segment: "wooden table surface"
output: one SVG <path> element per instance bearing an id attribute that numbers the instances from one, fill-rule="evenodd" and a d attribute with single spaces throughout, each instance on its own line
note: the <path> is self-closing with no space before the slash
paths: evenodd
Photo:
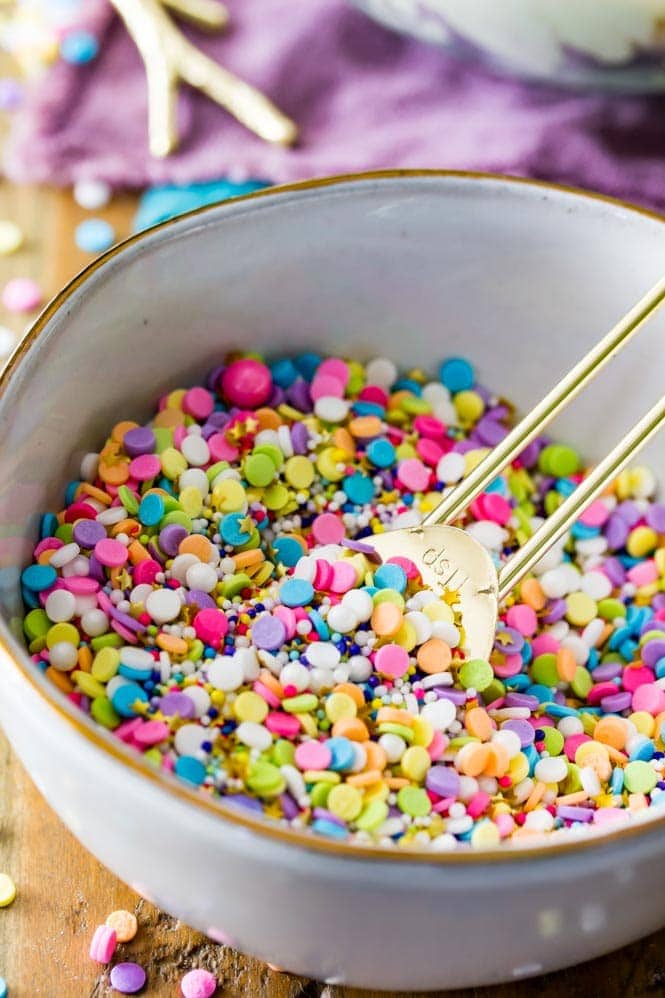
<path id="1" fill-rule="evenodd" d="M 136 912 L 141 927 L 135 941 L 121 949 L 123 959 L 136 959 L 146 968 L 149 980 L 143 993 L 151 998 L 165 998 L 179 994 L 177 983 L 187 970 L 202 966 L 214 971 L 220 980 L 219 996 L 264 996 L 268 998 L 369 998 L 369 992 L 323 985 L 272 970 L 255 960 L 210 941 L 145 902 L 115 878 L 79 845 L 41 798 L 0 733 L 0 871 L 8 872 L 18 885 L 18 898 L 11 907 L 0 911 L 0 974 L 6 978 L 11 998 L 99 998 L 112 994 L 107 974 L 86 955 L 93 930 L 112 910 L 123 907 Z M 85 213 L 75 205 L 70 194 L 44 190 L 9 188 L 0 186 L 0 217 L 18 221 L 26 234 L 26 247 L 11 257 L 0 257 L 0 286 L 12 275 L 33 276 L 50 296 L 90 259 L 75 248 L 72 230 Z M 526 998 L 530 996 L 584 998 L 665 994 L 665 931 L 608 957 L 547 977 L 502 986 L 446 993 L 457 998 Z M 115 226 L 119 237 L 129 234 L 135 202 L 131 197 L 117 197 L 102 214 Z M 0 324 L 22 331 L 26 320 L 0 313 Z M 282 961 L 288 967 L 287 952 Z"/>

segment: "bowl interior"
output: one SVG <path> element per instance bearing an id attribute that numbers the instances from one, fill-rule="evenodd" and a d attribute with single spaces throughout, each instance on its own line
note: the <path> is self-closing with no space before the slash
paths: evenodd
<path id="1" fill-rule="evenodd" d="M 300 186 L 215 207 L 149 232 L 96 262 L 41 319 L 31 340 L 6 373 L 0 398 L 1 440 L 0 527 L 3 544 L 0 599 L 7 616 L 18 614 L 18 569 L 29 557 L 40 511 L 59 507 L 64 481 L 75 475 L 82 453 L 100 446 L 109 427 L 120 418 L 144 419 L 161 392 L 191 382 L 232 348 L 253 348 L 273 355 L 307 348 L 363 358 L 386 354 L 405 366 L 435 367 L 442 357 L 460 353 L 476 363 L 481 381 L 517 402 L 522 409 L 532 405 L 665 271 L 665 231 L 659 219 L 609 202 L 529 183 L 441 174 L 394 175 Z M 665 332 L 665 313 L 652 323 L 556 424 L 555 433 L 597 459 L 661 394 L 660 348 Z M 654 443 L 647 458 L 659 469 L 665 466 L 665 436 Z"/>

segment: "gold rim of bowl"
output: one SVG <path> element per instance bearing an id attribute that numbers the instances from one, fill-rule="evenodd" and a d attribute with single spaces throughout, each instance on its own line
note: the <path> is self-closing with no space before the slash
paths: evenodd
<path id="1" fill-rule="evenodd" d="M 47 681 L 14 643 L 4 620 L 0 617 L 0 650 L 51 709 L 88 741 L 152 784 L 221 819 L 287 846 L 352 859 L 367 859 L 379 862 L 412 862 L 441 866 L 515 862 L 536 858 L 554 860 L 560 855 L 595 849 L 646 834 L 665 825 L 665 808 L 661 818 L 622 826 L 613 831 L 595 834 L 569 842 L 558 841 L 550 845 L 521 843 L 516 847 L 505 845 L 490 849 L 438 853 L 424 848 L 391 848 L 330 841 L 308 832 L 282 826 L 266 818 L 243 813 L 225 803 L 223 798 L 210 798 L 168 773 L 155 770 L 139 755 L 70 704 L 59 690 Z M 490 181 L 572 195 L 620 208 L 665 224 L 665 215 L 615 198 L 569 186 L 500 174 L 455 170 L 419 169 L 396 169 L 333 176 L 270 187 L 231 199 L 228 204 L 253 201 L 306 190 L 320 190 L 344 184 L 387 179 L 457 178 L 472 181 Z M 131 236 L 113 247 L 84 268 L 48 303 L 10 357 L 0 377 L 0 402 L 7 391 L 21 363 L 53 317 L 98 269 L 130 247 L 189 218 L 215 212 L 228 202 L 222 202 L 192 210 Z"/>

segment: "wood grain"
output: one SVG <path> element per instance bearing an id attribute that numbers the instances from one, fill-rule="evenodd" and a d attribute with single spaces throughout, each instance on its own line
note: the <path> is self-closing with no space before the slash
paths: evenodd
<path id="1" fill-rule="evenodd" d="M 375 998 L 379 993 L 327 986 L 275 971 L 257 961 L 210 941 L 137 897 L 78 844 L 43 801 L 0 734 L 0 869 L 15 878 L 19 892 L 16 903 L 0 912 L 0 974 L 7 979 L 11 998 L 100 998 L 113 994 L 106 971 L 90 961 L 87 954 L 92 932 L 111 910 L 122 907 L 135 911 L 141 927 L 135 941 L 119 949 L 121 959 L 135 959 L 147 969 L 148 981 L 144 994 L 150 998 L 165 998 L 179 994 L 177 982 L 192 967 L 205 967 L 215 972 L 220 983 L 219 995 L 270 998 Z M 27 236 L 25 247 L 12 258 L 0 258 L 0 285 L 13 275 L 28 275 L 38 279 L 49 296 L 90 260 L 74 247 L 73 230 L 86 213 L 77 207 L 68 193 L 30 189 L 18 189 L 0 185 L 0 216 L 20 222 Z M 608 957 L 548 977 L 496 987 L 445 993 L 451 998 L 580 998 L 665 995 L 665 936 L 663 932 Z M 128 234 L 135 205 L 133 197 L 117 197 L 103 214 L 115 227 L 119 237 Z M 20 318 L 0 315 L 0 323 L 20 331 L 26 323 Z"/>

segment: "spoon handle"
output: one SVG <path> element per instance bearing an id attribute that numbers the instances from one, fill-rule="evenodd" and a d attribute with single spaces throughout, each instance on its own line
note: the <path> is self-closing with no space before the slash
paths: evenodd
<path id="1" fill-rule="evenodd" d="M 439 523 L 449 523 L 457 519 L 470 504 L 522 451 L 581 391 L 629 341 L 642 325 L 665 300 L 665 276 L 617 323 L 519 423 L 439 505 L 422 522 L 422 527 Z"/>
<path id="2" fill-rule="evenodd" d="M 597 465 L 577 488 L 513 556 L 505 564 L 499 572 L 499 600 L 504 599 L 546 552 L 572 525 L 586 508 L 665 424 L 665 396 L 628 432 L 620 443 Z"/>

